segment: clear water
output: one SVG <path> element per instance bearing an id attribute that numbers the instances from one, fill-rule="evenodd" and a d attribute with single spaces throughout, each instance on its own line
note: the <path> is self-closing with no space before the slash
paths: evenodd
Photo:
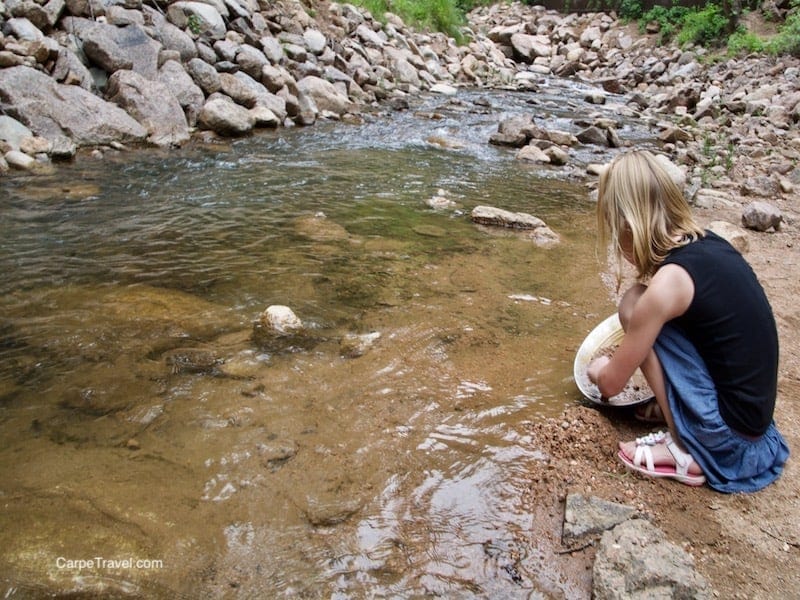
<path id="1" fill-rule="evenodd" d="M 324 123 L 307 129 L 273 131 L 230 143 L 171 151 L 140 151 L 58 166 L 51 174 L 0 180 L 0 479 L 0 575 L 8 597 L 31 597 L 50 592 L 132 597 L 402 597 L 432 595 L 467 597 L 563 597 L 581 582 L 567 581 L 548 565 L 547 549 L 529 535 L 534 516 L 522 508 L 527 466 L 544 457 L 525 435 L 525 424 L 581 401 L 570 375 L 574 351 L 590 328 L 614 308 L 598 274 L 592 204 L 583 180 L 562 169 L 520 164 L 512 151 L 486 143 L 501 118 L 519 112 L 533 113 L 545 127 L 578 131 L 573 119 L 586 109 L 578 86 L 554 83 L 540 94 L 461 93 L 456 100 L 425 98 L 407 112 L 368 115 L 362 124 Z M 477 228 L 468 215 L 479 203 L 537 215 L 562 237 L 560 245 L 545 251 L 516 235 Z M 251 338 L 253 321 L 272 304 L 289 305 L 309 329 L 304 343 L 286 347 L 259 347 Z M 381 337 L 362 357 L 343 357 L 342 338 L 375 331 Z M 574 172 L 609 158 L 608 150 L 574 149 Z M 625 139 L 647 140 L 648 132 L 637 122 L 619 124 Z M 457 206 L 435 211 L 424 203 L 442 189 Z"/>

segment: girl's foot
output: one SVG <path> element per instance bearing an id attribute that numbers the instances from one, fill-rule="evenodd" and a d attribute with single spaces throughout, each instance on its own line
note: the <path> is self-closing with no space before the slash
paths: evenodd
<path id="1" fill-rule="evenodd" d="M 661 424 L 665 423 L 664 416 L 655 398 L 654 397 L 643 404 L 637 406 L 634 413 L 634 417 L 639 421 L 652 424 Z"/>
<path id="2" fill-rule="evenodd" d="M 687 485 L 696 486 L 705 484 L 705 479 L 699 466 L 690 454 L 681 450 L 673 440 L 669 433 L 657 432 L 631 442 L 620 442 L 618 455 L 620 459 L 628 468 L 648 476 L 673 478 Z"/>

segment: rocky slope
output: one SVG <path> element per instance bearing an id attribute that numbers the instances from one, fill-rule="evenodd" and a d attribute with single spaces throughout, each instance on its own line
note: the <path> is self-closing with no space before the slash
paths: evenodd
<path id="1" fill-rule="evenodd" d="M 572 77 L 597 87 L 586 99 L 588 103 L 619 102 L 619 110 L 650 122 L 665 152 L 685 168 L 695 188 L 712 186 L 740 195 L 781 197 L 792 193 L 800 177 L 794 166 L 800 156 L 800 140 L 795 133 L 800 114 L 800 60 L 789 57 L 712 61 L 702 49 L 686 50 L 658 44 L 656 35 L 641 35 L 611 14 L 597 13 L 563 15 L 516 2 L 477 9 L 470 15 L 469 44 L 461 47 L 441 33 L 417 33 L 389 14 L 385 26 L 364 11 L 346 3 L 240 0 L 179 1 L 164 5 L 155 0 L 48 0 L 1 0 L 0 5 L 0 140 L 4 156 L 0 168 L 35 168 L 38 164 L 74 156 L 79 148 L 144 144 L 183 145 L 195 131 L 224 136 L 243 135 L 257 128 L 313 124 L 318 119 L 341 119 L 379 102 L 397 102 L 425 90 L 451 94 L 458 86 L 501 87 L 534 92 L 546 77 Z M 607 119 L 589 123 L 592 130 L 577 139 L 555 135 L 528 135 L 521 143 L 528 146 L 522 159 L 567 163 L 571 144 L 626 145 L 615 132 L 615 123 Z M 699 205 L 730 201 L 724 194 L 696 198 Z"/>

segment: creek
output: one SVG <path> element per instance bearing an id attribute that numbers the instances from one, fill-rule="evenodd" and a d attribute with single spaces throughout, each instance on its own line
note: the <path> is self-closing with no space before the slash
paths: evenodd
<path id="1" fill-rule="evenodd" d="M 311 128 L 268 131 L 248 138 L 167 151 L 145 150 L 77 160 L 36 176 L 17 175 L 0 180 L 0 431 L 0 573 L 7 597 L 97 593 L 112 597 L 560 597 L 571 592 L 548 568 L 548 552 L 527 535 L 533 518 L 522 507 L 528 465 L 545 458 L 525 433 L 525 425 L 582 401 L 571 377 L 574 353 L 588 330 L 613 310 L 595 245 L 594 209 L 582 173 L 588 163 L 607 161 L 613 150 L 584 146 L 571 149 L 571 169 L 518 163 L 512 150 L 487 144 L 502 118 L 528 112 L 545 128 L 578 132 L 578 117 L 612 116 L 624 141 L 648 143 L 648 124 L 616 116 L 613 100 L 603 107 L 585 104 L 579 84 L 544 80 L 539 93 L 462 91 L 454 98 L 422 96 L 405 111 L 365 114 L 363 123 L 319 123 Z M 544 250 L 511 232 L 484 229 L 470 223 L 469 210 L 480 204 L 535 214 L 561 237 L 560 245 Z M 252 323 L 271 304 L 289 305 L 309 329 L 308 344 L 261 348 L 251 341 Z M 381 336 L 361 357 L 342 356 L 343 337 L 376 332 Z M 456 205 L 434 211 L 424 202 L 441 191 Z"/>

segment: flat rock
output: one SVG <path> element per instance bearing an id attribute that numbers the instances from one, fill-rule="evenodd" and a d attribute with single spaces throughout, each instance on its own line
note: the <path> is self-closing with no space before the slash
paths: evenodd
<path id="1" fill-rule="evenodd" d="M 704 600 L 714 597 L 707 581 L 695 570 L 692 557 L 677 545 L 667 541 L 663 532 L 644 519 L 629 519 L 603 534 L 595 559 L 593 570 L 593 590 L 592 597 L 596 600 L 611 600 L 688 598 Z"/>
<path id="2" fill-rule="evenodd" d="M 563 543 L 568 544 L 579 540 L 587 536 L 599 534 L 629 519 L 636 512 L 633 507 L 592 497 L 587 497 L 580 494 L 571 494 L 567 496 L 562 536 Z"/>

